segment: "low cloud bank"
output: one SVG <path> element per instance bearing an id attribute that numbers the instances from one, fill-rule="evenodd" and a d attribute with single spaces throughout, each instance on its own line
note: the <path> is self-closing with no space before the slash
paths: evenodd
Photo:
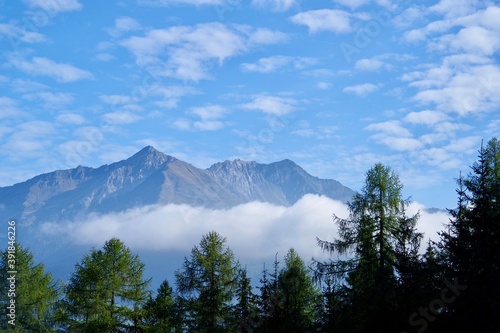
<path id="1" fill-rule="evenodd" d="M 41 226 L 41 232 L 48 236 L 63 237 L 74 243 L 99 247 L 107 240 L 113 237 L 119 238 L 134 250 L 181 251 L 187 252 L 200 242 L 201 237 L 213 229 L 228 239 L 228 244 L 235 253 L 236 257 L 244 261 L 251 260 L 262 260 L 272 257 L 278 251 L 281 257 L 293 246 L 304 259 L 308 260 L 313 257 L 317 259 L 323 259 L 327 257 L 316 245 L 316 237 L 326 240 L 332 240 L 337 237 L 337 228 L 332 218 L 333 213 L 340 217 L 348 217 L 348 209 L 346 205 L 323 196 L 306 195 L 291 207 L 276 206 L 268 203 L 255 202 L 239 205 L 229 209 L 219 210 L 182 205 L 149 206 L 129 210 L 124 212 L 91 217 L 85 221 L 54 224 L 46 223 Z M 420 210 L 419 229 L 426 233 L 425 239 L 437 239 L 436 232 L 442 229 L 449 217 L 445 212 L 426 213 L 423 206 L 414 202 L 409 208 L 408 213 L 412 214 Z"/>

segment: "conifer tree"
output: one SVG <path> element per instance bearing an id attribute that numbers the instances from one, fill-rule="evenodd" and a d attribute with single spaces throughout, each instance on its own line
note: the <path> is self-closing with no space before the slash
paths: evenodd
<path id="1" fill-rule="evenodd" d="M 55 332 L 56 330 L 54 313 L 55 307 L 59 299 L 61 286 L 60 283 L 54 281 L 51 274 L 46 272 L 43 263 L 35 264 L 33 255 L 29 249 L 17 243 L 9 248 L 0 253 L 0 297 L 1 315 L 0 328 L 4 331 L 27 332 Z M 14 317 L 6 315 L 12 313 L 8 308 L 12 299 L 15 309 L 13 312 Z M 15 270 L 16 273 L 7 273 Z M 9 256 L 9 252 L 13 256 Z M 11 281 L 13 285 L 11 288 Z"/>
<path id="2" fill-rule="evenodd" d="M 235 326 L 233 317 L 234 309 L 235 292 L 237 287 L 239 266 L 232 251 L 226 245 L 226 239 L 213 231 L 202 238 L 199 245 L 192 249 L 190 258 L 185 258 L 182 269 L 176 272 L 177 289 L 186 306 L 184 318 L 188 331 L 217 333 L 218 332 L 228 332 Z"/>
<path id="3" fill-rule="evenodd" d="M 148 286 L 150 280 L 143 279 L 144 264 L 120 240 L 114 238 L 104 243 L 103 250 L 93 250 L 78 264 L 72 274 L 66 290 L 66 296 L 61 305 L 61 319 L 66 325 L 70 332 L 100 332 L 104 333 L 119 332 L 138 332 L 143 314 L 141 310 L 149 295 Z"/>
<path id="4" fill-rule="evenodd" d="M 144 332 L 149 333 L 168 333 L 183 332 L 182 321 L 182 315 L 179 302 L 167 280 L 164 280 L 160 286 L 154 299 L 151 295 L 144 307 Z"/>
<path id="5" fill-rule="evenodd" d="M 419 240 L 419 236 L 415 234 L 414 225 L 418 216 L 410 217 L 405 216 L 405 207 L 409 204 L 409 200 L 402 200 L 402 185 L 398 177 L 390 168 L 378 163 L 367 172 L 364 186 L 348 205 L 350 214 L 347 220 L 333 216 L 339 228 L 339 238 L 332 242 L 318 240 L 319 247 L 332 254 L 344 255 L 345 259 L 335 260 L 325 263 L 316 262 L 316 274 L 319 278 L 333 274 L 347 291 L 344 300 L 348 310 L 343 313 L 347 318 L 346 330 L 353 332 L 383 332 L 391 330 L 390 325 L 394 322 L 393 318 L 398 280 L 397 263 L 402 263 L 404 258 L 408 253 L 409 246 Z"/>
<path id="6" fill-rule="evenodd" d="M 320 292 L 315 286 L 309 271 L 305 264 L 296 251 L 292 247 L 285 257 L 285 266 L 280 272 L 278 279 L 278 287 L 282 296 L 281 307 L 282 311 L 279 315 L 280 322 L 279 329 L 275 332 L 312 332 L 316 318 L 316 313 L 320 300 Z"/>
<path id="7" fill-rule="evenodd" d="M 500 278 L 500 141 L 494 138 L 479 150 L 478 161 L 473 164 L 470 173 L 465 177 L 460 177 L 458 181 L 458 201 L 457 208 L 449 211 L 452 217 L 446 231 L 441 233 L 440 247 L 443 252 L 444 263 L 447 268 L 448 279 L 452 280 L 461 287 L 460 296 L 452 303 L 448 305 L 449 327 L 462 330 L 473 330 L 481 325 L 489 331 L 498 329 L 500 322 L 500 288 L 498 282 Z"/>

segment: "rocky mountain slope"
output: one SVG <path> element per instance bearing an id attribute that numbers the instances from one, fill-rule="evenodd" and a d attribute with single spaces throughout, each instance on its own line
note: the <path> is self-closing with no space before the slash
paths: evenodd
<path id="1" fill-rule="evenodd" d="M 0 188 L 0 213 L 6 218 L 13 218 L 27 224 L 39 222 L 54 222 L 83 219 L 91 213 L 102 214 L 123 211 L 135 207 L 152 204 L 184 204 L 214 208 L 227 208 L 243 203 L 259 201 L 288 206 L 293 204 L 304 195 L 309 193 L 323 195 L 345 202 L 349 200 L 355 192 L 336 181 L 318 178 L 310 175 L 298 165 L 289 160 L 266 164 L 238 160 L 216 163 L 206 170 L 200 169 L 148 146 L 126 160 L 96 168 L 79 166 L 73 169 L 56 171 L 35 177 L 22 183 Z"/>

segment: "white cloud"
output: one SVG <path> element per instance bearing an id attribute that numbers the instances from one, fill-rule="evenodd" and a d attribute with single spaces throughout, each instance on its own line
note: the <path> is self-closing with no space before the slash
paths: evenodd
<path id="1" fill-rule="evenodd" d="M 317 88 L 322 90 L 326 90 L 329 89 L 332 85 L 331 83 L 323 81 L 321 81 L 317 83 Z"/>
<path id="2" fill-rule="evenodd" d="M 244 63 L 241 65 L 243 69 L 247 71 L 251 71 L 263 73 L 268 73 L 273 72 L 284 67 L 289 64 L 292 58 L 288 56 L 271 56 L 273 57 L 261 58 L 255 63 Z"/>
<path id="3" fill-rule="evenodd" d="M 227 111 L 225 108 L 219 105 L 208 105 L 210 106 L 199 107 L 195 107 L 190 110 L 190 113 L 194 114 L 198 116 L 202 119 L 204 120 L 209 119 L 217 119 L 222 117 Z"/>
<path id="4" fill-rule="evenodd" d="M 285 11 L 298 4 L 299 0 L 252 0 L 253 4 L 259 7 L 270 7 L 272 10 L 277 11 Z"/>
<path id="5" fill-rule="evenodd" d="M 110 61 L 117 58 L 112 55 L 113 54 L 107 53 L 98 53 L 95 57 L 95 59 L 101 61 L 105 62 Z"/>
<path id="6" fill-rule="evenodd" d="M 60 82 L 64 83 L 77 81 L 85 79 L 92 79 L 93 77 L 91 73 L 69 64 L 57 63 L 47 58 L 39 57 L 33 57 L 31 61 L 22 59 L 15 56 L 9 56 L 9 64 L 17 68 L 22 71 L 32 75 L 40 75 L 50 77 Z"/>
<path id="7" fill-rule="evenodd" d="M 164 29 L 151 30 L 141 37 L 136 36 L 125 39 L 121 44 L 135 55 L 137 63 L 141 66 L 155 67 L 155 75 L 171 77 L 179 79 L 196 81 L 210 78 L 209 72 L 215 61 L 221 66 L 226 59 L 247 51 L 249 47 L 264 44 L 276 43 L 281 41 L 287 36 L 282 33 L 265 29 L 256 29 L 246 26 L 238 26 L 238 30 L 233 30 L 220 23 L 207 23 L 194 26 L 177 26 Z"/>
<path id="8" fill-rule="evenodd" d="M 199 107 L 195 107 L 190 109 L 189 113 L 197 116 L 202 119 L 193 123 L 193 128 L 203 131 L 213 131 L 221 129 L 225 126 L 225 122 L 218 120 L 221 118 L 229 111 L 223 107 L 219 105 L 209 105 L 207 106 Z M 181 128 L 177 127 L 182 130 L 182 123 Z M 189 125 L 187 129 L 191 128 Z"/>
<path id="9" fill-rule="evenodd" d="M 133 249 L 189 251 L 200 240 L 202 236 L 213 229 L 228 239 L 228 244 L 240 259 L 260 260 L 273 255 L 277 252 L 284 254 L 293 246 L 304 258 L 317 257 L 323 255 L 316 244 L 316 236 L 331 240 L 336 236 L 335 225 L 332 221 L 332 214 L 347 217 L 346 206 L 329 198 L 312 195 L 306 195 L 294 205 L 290 207 L 284 207 L 258 202 L 240 205 L 226 210 L 216 210 L 199 207 L 192 207 L 185 205 L 168 205 L 160 207 L 153 206 L 135 209 L 122 213 L 90 218 L 88 221 L 54 225 L 46 223 L 40 229 L 47 234 L 57 233 L 65 235 L 77 243 L 89 245 L 98 245 L 112 237 L 118 237 Z"/>
<path id="10" fill-rule="evenodd" d="M 58 14 L 56 13 L 75 11 L 80 10 L 83 6 L 76 0 L 24 0 L 29 6 L 35 8 L 39 8 L 49 13 Z"/>
<path id="11" fill-rule="evenodd" d="M 393 120 L 384 122 L 371 124 L 365 127 L 365 130 L 379 132 L 371 137 L 373 139 L 379 143 L 383 144 L 392 149 L 398 151 L 414 151 L 423 147 L 423 145 L 421 141 L 412 137 L 412 133 L 407 129 L 403 127 L 400 121 Z"/>
<path id="12" fill-rule="evenodd" d="M 186 4 L 198 6 L 205 5 L 223 5 L 230 0 L 137 0 L 138 5 L 155 6 L 167 6 L 177 4 Z"/>
<path id="13" fill-rule="evenodd" d="M 291 207 L 276 206 L 266 203 L 255 202 L 236 206 L 226 210 L 218 210 L 182 205 L 151 206 L 133 209 L 126 212 L 91 217 L 85 221 L 78 221 L 59 224 L 43 223 L 40 228 L 41 232 L 48 236 L 54 235 L 68 237 L 74 243 L 92 246 L 99 246 L 112 237 L 118 237 L 134 250 L 173 251 L 188 252 L 199 242 L 202 236 L 213 230 L 226 237 L 229 247 L 234 251 L 237 258 L 243 261 L 261 261 L 273 257 L 276 252 L 283 256 L 293 246 L 306 261 L 312 258 L 323 260 L 329 257 L 317 246 L 316 237 L 330 242 L 338 237 L 337 227 L 332 218 L 333 214 L 343 218 L 348 218 L 348 210 L 346 205 L 322 196 L 306 195 Z M 424 206 L 414 202 L 408 209 L 409 215 L 421 210 L 418 229 L 426 233 L 425 237 L 437 240 L 436 232 L 443 229 L 443 224 L 448 222 L 448 216 L 445 212 L 431 213 L 423 212 Z M 423 250 L 426 244 L 422 243 Z"/>
<path id="14" fill-rule="evenodd" d="M 411 132 L 407 129 L 402 126 L 401 122 L 394 120 L 393 121 L 389 121 L 378 123 L 371 124 L 365 127 L 366 130 L 373 131 L 379 131 L 384 133 L 385 134 L 394 136 L 405 137 L 409 137 L 411 136 Z"/>
<path id="15" fill-rule="evenodd" d="M 355 64 L 355 68 L 357 69 L 371 71 L 376 71 L 388 65 L 384 62 L 376 59 L 359 59 Z"/>
<path id="16" fill-rule="evenodd" d="M 295 110 L 296 100 L 266 95 L 259 95 L 254 98 L 252 102 L 244 104 L 243 107 L 247 109 L 255 110 L 259 110 L 265 113 L 280 116 L 287 114 Z"/>
<path id="17" fill-rule="evenodd" d="M 128 124 L 133 123 L 138 121 L 143 118 L 130 112 L 124 111 L 116 111 L 118 112 L 114 112 L 103 114 L 103 118 L 107 123 L 112 124 Z"/>
<path id="18" fill-rule="evenodd" d="M 444 113 L 437 111 L 426 110 L 418 112 L 411 112 L 403 119 L 407 122 L 414 124 L 421 124 L 429 126 L 432 126 L 444 121 L 448 118 Z"/>
<path id="19" fill-rule="evenodd" d="M 368 4 L 371 0 L 333 0 L 335 3 L 352 8 L 353 9 L 357 8 L 364 5 Z"/>
<path id="20" fill-rule="evenodd" d="M 329 9 L 321 9 L 317 10 L 313 10 L 299 13 L 291 17 L 291 21 L 294 23 L 307 26 L 310 33 L 315 33 L 321 31 L 330 31 L 336 33 L 347 33 L 351 31 L 350 18 L 351 14 L 343 10 Z"/>
<path id="21" fill-rule="evenodd" d="M 108 103 L 106 104 L 117 105 L 126 104 L 134 102 L 134 100 L 131 96 L 125 95 L 101 95 L 100 98 L 103 102 Z"/>
<path id="22" fill-rule="evenodd" d="M 240 66 L 246 71 L 250 71 L 264 73 L 269 73 L 277 71 L 284 68 L 304 69 L 305 68 L 316 63 L 316 59 L 312 58 L 304 57 L 298 57 L 284 56 L 278 55 L 264 58 L 260 58 L 256 63 L 244 63 Z"/>
<path id="23" fill-rule="evenodd" d="M 248 38 L 248 43 L 250 46 L 264 44 L 262 45 L 269 44 L 274 44 L 282 42 L 288 40 L 288 35 L 282 32 L 265 28 L 259 28 L 254 30 L 255 31 L 250 30 Z M 248 30 L 249 29 L 243 29 Z"/>
<path id="24" fill-rule="evenodd" d="M 0 96 L 0 110 L 1 108 L 0 117 L 0 121 L 1 119 L 12 118 L 17 118 L 23 115 L 24 113 L 19 109 L 17 101 L 11 98 L 4 96 Z"/>
<path id="25" fill-rule="evenodd" d="M 172 123 L 172 127 L 179 130 L 183 130 L 186 131 L 191 129 L 191 122 L 187 119 L 177 119 Z"/>
<path id="26" fill-rule="evenodd" d="M 4 153 L 17 159 L 39 157 L 46 156 L 48 150 L 52 143 L 51 140 L 52 135 L 56 132 L 54 124 L 46 121 L 37 120 L 35 121 L 30 121 L 22 123 L 16 126 L 15 129 L 2 147 Z"/>
<path id="27" fill-rule="evenodd" d="M 363 83 L 365 84 L 360 84 L 352 86 L 344 87 L 343 92 L 349 93 L 353 93 L 359 96 L 363 96 L 374 92 L 380 88 L 379 86 L 371 83 Z"/>
<path id="28" fill-rule="evenodd" d="M 69 124 L 80 125 L 84 123 L 85 123 L 85 118 L 82 116 L 78 114 L 74 113 L 62 113 L 55 118 L 59 122 Z"/>
<path id="29" fill-rule="evenodd" d="M 13 46 L 18 44 L 19 42 L 30 43 L 28 44 L 34 43 L 38 43 L 46 41 L 46 37 L 38 32 L 29 30 L 10 23 L 0 23 L 0 37 L 5 36 L 10 40 Z"/>
<path id="30" fill-rule="evenodd" d="M 122 17 L 115 19 L 115 24 L 113 28 L 111 28 L 107 29 L 108 33 L 113 37 L 119 37 L 122 33 L 127 32 L 140 30 L 142 28 L 140 23 L 136 20 L 130 17 L 125 16 L 127 17 Z"/>
<path id="31" fill-rule="evenodd" d="M 66 93 L 56 93 L 44 91 L 45 92 L 40 92 L 29 94 L 22 95 L 24 99 L 32 101 L 43 101 L 44 107 L 49 108 L 59 108 L 72 103 L 74 99 L 72 94 Z"/>
<path id="32" fill-rule="evenodd" d="M 454 17 L 467 15 L 473 13 L 477 10 L 479 2 L 478 0 L 441 0 L 436 4 L 429 8 L 430 11 L 442 14 L 445 14 L 446 17 Z"/>
<path id="33" fill-rule="evenodd" d="M 488 111 L 497 107 L 500 102 L 500 66 L 492 65 L 472 66 L 457 68 L 452 68 L 445 63 L 441 66 L 432 68 L 424 72 L 420 72 L 412 77 L 416 79 L 410 85 L 421 88 L 421 91 L 416 94 L 413 99 L 423 104 L 434 104 L 440 111 L 449 113 L 452 112 L 462 115 Z"/>

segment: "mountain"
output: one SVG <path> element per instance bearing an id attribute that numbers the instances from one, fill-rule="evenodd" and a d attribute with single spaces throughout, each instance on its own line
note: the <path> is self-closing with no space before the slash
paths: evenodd
<path id="1" fill-rule="evenodd" d="M 355 192 L 334 180 L 320 179 L 310 175 L 298 165 L 289 160 L 268 164 L 262 164 L 237 160 L 217 163 L 204 170 L 165 154 L 148 145 L 130 158 L 112 164 L 94 168 L 79 166 L 73 169 L 56 171 L 40 175 L 21 183 L 0 188 L 0 211 L 3 216 L 16 219 L 27 224 L 39 222 L 54 222 L 83 219 L 91 213 L 103 214 L 124 211 L 131 208 L 153 204 L 184 204 L 214 208 L 227 208 L 243 203 L 259 201 L 288 206 L 292 205 L 304 195 L 309 193 L 322 195 L 345 202 L 349 200 Z"/>

